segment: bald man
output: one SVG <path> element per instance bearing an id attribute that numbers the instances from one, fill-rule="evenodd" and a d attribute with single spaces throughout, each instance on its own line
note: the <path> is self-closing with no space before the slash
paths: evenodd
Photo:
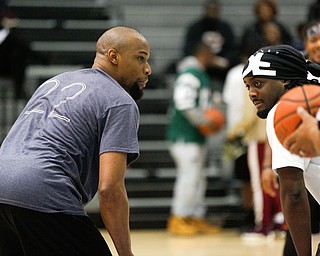
<path id="1" fill-rule="evenodd" d="M 142 90 L 147 84 L 151 69 L 148 63 L 150 48 L 146 39 L 134 29 L 123 27 L 115 27 L 105 32 L 99 39 L 96 46 L 96 55 L 92 68 L 63 73 L 52 78 L 41 84 L 23 110 L 2 144 L 0 152 L 0 256 L 39 255 L 87 255 L 94 256 L 111 255 L 108 246 L 98 230 L 85 213 L 84 207 L 93 197 L 98 189 L 100 201 L 100 211 L 105 225 L 112 239 L 118 254 L 122 256 L 132 255 L 129 225 L 129 209 L 124 179 L 127 166 L 139 157 L 137 133 L 139 122 L 139 111 L 136 103 L 143 95 Z"/>

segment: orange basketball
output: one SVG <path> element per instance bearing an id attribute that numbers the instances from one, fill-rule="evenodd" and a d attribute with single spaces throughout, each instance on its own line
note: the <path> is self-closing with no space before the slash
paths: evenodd
<path id="1" fill-rule="evenodd" d="M 285 93 L 280 99 L 279 103 L 275 111 L 274 120 L 274 125 L 276 136 L 282 145 L 286 137 L 292 133 L 301 123 L 301 119 L 296 112 L 298 107 L 302 107 L 308 111 L 311 115 L 315 116 L 320 106 L 320 86 L 316 85 L 302 85 L 294 88 Z"/>
<path id="2" fill-rule="evenodd" d="M 221 130 L 223 127 L 225 123 L 225 119 L 224 114 L 220 109 L 216 108 L 208 108 L 210 109 L 206 109 L 204 113 L 207 118 L 218 128 L 216 129 L 212 129 L 212 127 L 207 125 L 201 125 L 199 128 L 200 132 L 204 135 L 206 136 L 211 135 Z"/>

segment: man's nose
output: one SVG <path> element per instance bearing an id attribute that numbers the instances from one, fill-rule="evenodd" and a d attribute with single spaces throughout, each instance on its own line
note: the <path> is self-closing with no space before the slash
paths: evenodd
<path id="1" fill-rule="evenodd" d="M 152 71 L 151 67 L 147 62 L 146 73 L 147 75 L 151 75 Z"/>

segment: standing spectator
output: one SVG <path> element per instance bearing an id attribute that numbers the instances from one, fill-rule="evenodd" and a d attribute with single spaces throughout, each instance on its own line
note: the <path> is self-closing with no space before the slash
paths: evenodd
<path id="1" fill-rule="evenodd" d="M 264 46 L 264 30 L 263 26 L 268 22 L 273 22 L 279 28 L 283 43 L 291 45 L 292 43 L 292 37 L 288 29 L 282 24 L 277 20 L 278 9 L 275 1 L 269 0 L 257 0 L 257 1 L 254 7 L 255 20 L 251 23 L 246 25 L 242 34 L 240 43 L 242 46 L 248 44 L 254 40 Z"/>
<path id="2" fill-rule="evenodd" d="M 282 228 L 283 220 L 280 203 L 279 190 L 273 198 L 263 191 L 261 184 L 261 175 L 262 171 L 265 166 L 263 165 L 265 150 L 267 139 L 265 127 L 265 120 L 259 119 L 256 114 L 255 108 L 247 96 L 244 107 L 245 110 L 241 121 L 234 127 L 229 136 L 233 136 L 239 134 L 244 134 L 244 140 L 247 145 L 247 158 L 250 175 L 250 180 L 253 196 L 253 204 L 255 220 L 255 226 L 253 230 L 247 230 L 242 236 L 242 238 L 250 240 L 255 239 L 263 239 L 269 236 L 274 237 L 275 233 L 282 232 Z"/>
<path id="3" fill-rule="evenodd" d="M 52 78 L 45 82 L 37 89 L 11 129 L 1 146 L 0 157 L 0 256 L 13 255 L 17 256 L 28 255 L 59 255 L 63 256 L 80 255 L 112 255 L 103 237 L 84 211 L 84 207 L 99 190 L 100 208 L 101 216 L 119 255 L 132 256 L 129 222 L 129 208 L 124 179 L 127 165 L 137 159 L 139 152 L 137 131 L 139 122 L 139 111 L 135 101 L 141 98 L 151 71 L 149 64 L 150 50 L 147 40 L 134 29 L 123 27 L 115 27 L 105 32 L 98 40 L 96 46 L 96 55 L 92 68 L 63 73 Z"/>
<path id="4" fill-rule="evenodd" d="M 3 27 L 10 28 L 15 27 L 18 25 L 19 21 L 19 19 L 13 14 L 8 6 L 8 1 L 6 0 L 0 0 L 0 14 L 1 22 L 0 26 Z"/>
<path id="5" fill-rule="evenodd" d="M 297 24 L 296 27 L 295 32 L 296 30 L 295 36 L 293 38 L 293 47 L 294 47 L 298 50 L 302 52 L 303 52 L 305 48 L 304 43 L 305 26 L 306 24 L 305 22 L 301 22 Z"/>
<path id="6" fill-rule="evenodd" d="M 220 10 L 221 6 L 219 0 L 209 0 L 204 3 L 204 16 L 190 25 L 188 27 L 184 42 L 185 42 L 184 49 L 184 56 L 191 55 L 197 43 L 202 42 L 210 46 L 214 54 L 214 55 L 208 68 L 208 72 L 213 82 L 214 89 L 221 92 L 226 73 L 230 68 L 239 62 L 236 53 L 236 46 L 233 30 L 230 24 L 220 18 Z"/>
<path id="7" fill-rule="evenodd" d="M 19 39 L 13 34 L 11 29 L 18 24 L 17 22 L 17 18 L 13 16 L 10 10 L 7 5 L 7 1 L 1 0 L 0 3 L 0 76 L 8 77 L 13 80 L 14 92 L 14 97 L 17 99 L 25 98 L 26 97 L 24 89 L 25 72 L 27 65 L 27 55 L 29 51 L 29 48 L 27 44 Z"/>
<path id="8" fill-rule="evenodd" d="M 263 24 L 263 36 L 262 41 L 263 39 L 263 45 L 267 46 L 268 45 L 276 45 L 283 44 L 284 42 L 284 40 L 283 40 L 280 26 L 275 22 L 273 21 L 269 21 Z"/>
<path id="9" fill-rule="evenodd" d="M 312 62 L 320 65 L 320 21 L 311 21 L 305 25 L 304 35 L 304 39 L 305 57 Z"/>
<path id="10" fill-rule="evenodd" d="M 28 65 L 30 60 L 33 59 L 43 64 L 47 64 L 47 60 L 42 56 L 32 51 L 28 42 L 18 36 L 15 32 L 14 27 L 18 25 L 18 18 L 14 16 L 10 9 L 7 5 L 7 1 L 0 0 L 0 64 L 0 76 L 12 79 L 13 83 L 14 99 L 26 99 L 28 96 L 25 89 L 25 83 L 26 69 Z"/>
<path id="11" fill-rule="evenodd" d="M 168 231 L 173 234 L 180 235 L 194 235 L 200 233 L 213 233 L 219 231 L 218 227 L 211 225 L 205 220 L 206 208 L 205 198 L 206 188 L 206 181 L 205 162 L 207 155 L 205 136 L 200 132 L 201 126 L 209 124 L 209 120 L 204 116 L 204 110 L 210 106 L 211 95 L 210 80 L 206 72 L 206 68 L 209 64 L 213 55 L 210 47 L 207 46 L 202 43 L 198 43 L 194 50 L 193 56 L 189 56 L 182 60 L 183 64 L 174 84 L 173 93 L 173 101 L 169 110 L 170 120 L 167 129 L 167 137 L 170 144 L 170 153 L 177 167 L 177 173 L 174 187 L 171 211 L 171 215 L 168 221 Z"/>
<path id="12" fill-rule="evenodd" d="M 25 81 L 26 70 L 28 63 L 28 58 L 30 51 L 29 45 L 24 41 L 19 38 L 8 28 L 0 28 L 0 76 L 12 79 L 13 83 L 14 91 L 14 99 L 26 99 L 27 96 L 24 85 Z"/>
<path id="13" fill-rule="evenodd" d="M 309 5 L 308 8 L 307 21 L 319 20 L 320 16 L 320 0 L 314 0 L 314 2 Z"/>

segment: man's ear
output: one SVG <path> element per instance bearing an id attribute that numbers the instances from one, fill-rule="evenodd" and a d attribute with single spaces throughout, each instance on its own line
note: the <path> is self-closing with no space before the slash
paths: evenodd
<path id="1" fill-rule="evenodd" d="M 108 53 L 108 57 L 111 62 L 116 65 L 118 64 L 118 53 L 116 49 L 111 48 L 110 50 L 109 48 L 107 55 Z"/>

